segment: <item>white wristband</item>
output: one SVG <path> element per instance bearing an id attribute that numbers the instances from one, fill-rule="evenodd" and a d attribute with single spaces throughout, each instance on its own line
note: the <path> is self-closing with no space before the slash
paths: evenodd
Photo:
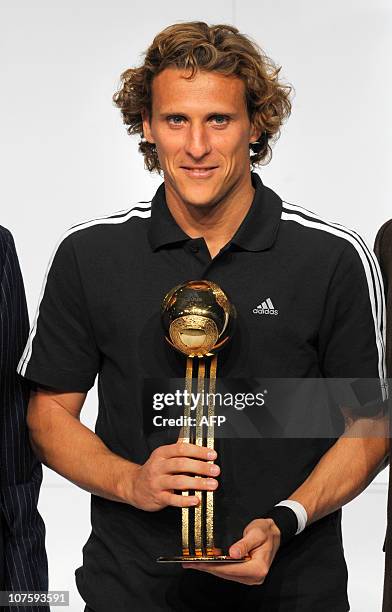
<path id="1" fill-rule="evenodd" d="M 284 506 L 288 507 L 294 511 L 297 517 L 298 527 L 295 535 L 299 534 L 305 529 L 308 519 L 306 510 L 302 504 L 294 500 L 284 500 L 275 505 L 277 506 Z"/>

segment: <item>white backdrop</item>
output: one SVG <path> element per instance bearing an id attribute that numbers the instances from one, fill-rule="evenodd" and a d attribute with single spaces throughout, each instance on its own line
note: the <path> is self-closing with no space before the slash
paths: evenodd
<path id="1" fill-rule="evenodd" d="M 0 223 L 13 231 L 22 267 L 31 317 L 33 317 L 47 261 L 61 233 L 72 224 L 130 206 L 134 201 L 150 199 L 162 178 L 145 172 L 136 139 L 127 135 L 119 113 L 110 100 L 123 69 L 141 62 L 141 55 L 158 31 L 176 21 L 193 20 L 234 24 L 255 39 L 282 67 L 282 74 L 296 89 L 292 115 L 276 147 L 271 164 L 259 171 L 264 181 L 284 198 L 358 230 L 372 247 L 377 229 L 391 215 L 392 120 L 389 113 L 392 102 L 391 66 L 392 48 L 392 4 L 387 0 L 331 0 L 327 3 L 311 0 L 266 0 L 199 1 L 196 8 L 176 0 L 164 4 L 155 0 L 137 5 L 125 0 L 38 0 L 4 1 L 0 29 L 2 67 L 1 92 L 1 142 Z M 385 526 L 386 470 L 362 496 L 347 506 L 344 521 L 345 548 L 349 567 L 352 610 L 359 612 L 380 609 L 383 565 L 382 543 Z M 81 560 L 81 548 L 89 532 L 89 496 L 47 469 L 39 507 L 46 521 L 51 589 L 71 589 L 71 612 L 83 609 L 73 581 L 73 572 Z M 93 427 L 96 413 L 95 389 L 89 396 L 82 420 Z M 369 513 L 373 518 L 374 529 L 369 530 Z"/>

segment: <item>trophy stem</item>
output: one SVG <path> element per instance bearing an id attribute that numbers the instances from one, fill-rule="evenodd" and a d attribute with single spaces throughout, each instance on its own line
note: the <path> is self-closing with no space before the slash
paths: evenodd
<path id="1" fill-rule="evenodd" d="M 215 547 L 214 534 L 214 491 L 201 491 L 195 490 L 195 494 L 199 499 L 199 505 L 194 508 L 182 508 L 182 555 L 158 557 L 157 562 L 174 562 L 178 563 L 191 562 L 221 562 L 225 563 L 232 562 L 236 563 L 246 561 L 249 557 L 238 559 L 222 553 L 220 548 Z M 179 440 L 186 443 L 191 443 L 213 449 L 215 441 L 214 426 L 216 377 L 217 365 L 217 355 L 213 355 L 209 363 L 209 382 L 207 412 L 208 419 L 206 432 L 206 436 L 203 436 L 202 418 L 204 414 L 204 392 L 206 364 L 202 358 L 187 358 L 186 368 L 185 387 L 188 392 L 184 407 L 184 423 L 180 431 Z M 195 361 L 197 371 L 197 384 L 198 402 L 196 406 L 195 426 L 191 424 L 191 407 L 190 400 L 193 384 L 193 365 Z M 182 491 L 182 495 L 189 496 L 189 491 Z M 207 463 L 213 463 L 212 459 Z"/>
<path id="2" fill-rule="evenodd" d="M 209 380 L 208 413 L 207 438 L 207 447 L 214 450 L 214 422 L 213 417 L 215 412 L 214 395 L 211 398 L 211 394 L 215 394 L 216 384 L 217 355 L 214 355 L 211 359 L 210 365 Z M 206 491 L 206 539 L 207 555 L 212 555 L 216 554 L 214 542 L 214 491 Z"/>
<path id="3" fill-rule="evenodd" d="M 180 438 L 183 443 L 191 443 L 190 430 L 190 395 L 192 391 L 193 358 L 187 357 L 186 368 L 185 387 L 188 392 L 186 396 L 189 400 L 185 404 L 184 411 L 185 423 L 181 429 Z M 187 507 L 182 508 L 182 545 L 183 555 L 190 555 L 189 529 L 190 515 L 188 506 Z M 189 491 L 183 491 L 182 495 L 187 496 L 189 495 Z"/>
<path id="4" fill-rule="evenodd" d="M 199 505 L 193 509 L 187 508 L 182 508 L 182 546 L 183 556 L 190 556 L 203 558 L 216 556 L 222 551 L 215 549 L 214 540 L 214 491 L 201 491 L 195 490 L 195 494 L 199 499 Z M 203 436 L 204 397 L 206 366 L 205 360 L 201 358 L 196 361 L 197 373 L 197 384 L 198 402 L 196 406 L 195 416 L 196 426 L 192 427 L 190 423 L 191 411 L 189 403 L 185 403 L 184 410 L 185 423 L 181 429 L 180 438 L 183 442 L 193 443 L 212 449 L 214 448 L 214 423 L 213 419 L 215 411 L 214 396 L 216 385 L 217 356 L 215 355 L 210 359 L 207 418 L 208 416 L 207 435 Z M 188 399 L 192 391 L 194 358 L 187 357 L 185 387 L 188 392 Z M 182 495 L 189 495 L 189 491 L 183 491 Z"/>
<path id="5" fill-rule="evenodd" d="M 204 397 L 205 364 L 204 359 L 199 359 L 198 364 L 197 393 L 198 400 L 196 408 L 196 435 L 195 444 L 199 446 L 203 446 L 203 426 L 202 424 Z M 195 514 L 194 519 L 195 523 L 194 528 L 195 550 L 196 556 L 202 556 L 204 547 L 202 529 L 202 518 L 204 502 L 203 492 L 199 490 L 195 490 L 195 494 L 199 499 L 199 504 L 195 508 Z M 194 476 L 197 478 L 202 478 L 199 476 Z"/>

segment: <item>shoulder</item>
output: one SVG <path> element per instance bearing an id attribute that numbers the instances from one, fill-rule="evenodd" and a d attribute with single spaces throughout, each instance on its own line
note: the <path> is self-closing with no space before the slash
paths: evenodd
<path id="1" fill-rule="evenodd" d="M 13 238 L 11 232 L 6 228 L 0 225 L 0 248 L 8 248 L 8 246 L 13 244 Z"/>
<path id="2" fill-rule="evenodd" d="M 141 225 L 147 228 L 146 224 L 151 215 L 151 202 L 138 202 L 129 208 L 91 219 L 75 224 L 65 231 L 58 242 L 55 252 L 59 250 L 68 250 L 74 247 L 84 248 L 93 247 L 97 245 L 102 246 L 104 240 L 110 243 L 117 240 L 123 233 L 140 234 Z"/>
<path id="3" fill-rule="evenodd" d="M 380 228 L 377 233 L 376 240 L 380 241 L 382 243 L 384 240 L 390 244 L 391 242 L 392 244 L 392 219 L 386 221 Z"/>
<path id="4" fill-rule="evenodd" d="M 114 233 L 123 229 L 136 228 L 140 227 L 137 223 L 138 220 L 145 220 L 150 218 L 151 214 L 151 201 L 146 202 L 138 202 L 126 209 L 118 211 L 102 216 L 84 221 L 77 224 L 68 229 L 65 235 L 84 236 L 106 233 Z"/>
<path id="5" fill-rule="evenodd" d="M 380 228 L 377 233 L 375 241 L 375 250 L 377 254 L 382 267 L 385 272 L 390 277 L 392 273 L 392 219 L 385 222 Z"/>
<path id="6" fill-rule="evenodd" d="M 377 310 L 377 316 L 383 317 L 384 288 L 381 271 L 374 251 L 368 246 L 358 232 L 339 223 L 331 221 L 322 216 L 300 206 L 283 201 L 282 214 L 282 220 L 288 223 L 292 232 L 301 232 L 302 240 L 299 239 L 298 233 L 292 241 L 311 246 L 305 247 L 308 258 L 320 269 L 323 263 L 328 262 L 330 273 L 334 280 L 334 284 L 339 287 L 339 291 L 348 294 L 353 291 L 359 291 L 360 287 L 364 287 L 370 298 L 373 308 Z"/>
<path id="7" fill-rule="evenodd" d="M 332 254 L 336 257 L 343 257 L 346 259 L 370 258 L 375 259 L 374 254 L 359 233 L 353 229 L 335 221 L 328 219 L 324 216 L 316 213 L 301 206 L 284 201 L 282 201 L 282 211 L 281 218 L 283 223 L 287 225 L 288 231 L 292 234 L 295 239 L 302 239 L 304 245 L 309 244 L 311 248 L 315 248 L 315 253 L 328 253 Z"/>
<path id="8" fill-rule="evenodd" d="M 11 258 L 16 256 L 14 242 L 13 237 L 10 231 L 6 228 L 0 225 L 0 265 L 2 270 L 5 260 L 11 256 Z"/>

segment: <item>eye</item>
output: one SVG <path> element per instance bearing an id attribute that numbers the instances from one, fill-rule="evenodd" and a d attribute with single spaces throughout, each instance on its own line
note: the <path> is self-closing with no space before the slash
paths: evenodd
<path id="1" fill-rule="evenodd" d="M 169 124 L 176 125 L 181 125 L 181 123 L 183 120 L 185 118 L 179 115 L 171 115 L 173 116 L 168 116 L 167 119 L 169 123 Z"/>
<path id="2" fill-rule="evenodd" d="M 214 119 L 216 124 L 219 125 L 225 125 L 228 123 L 230 118 L 228 116 L 224 115 L 214 115 L 210 117 L 210 119 Z"/>

